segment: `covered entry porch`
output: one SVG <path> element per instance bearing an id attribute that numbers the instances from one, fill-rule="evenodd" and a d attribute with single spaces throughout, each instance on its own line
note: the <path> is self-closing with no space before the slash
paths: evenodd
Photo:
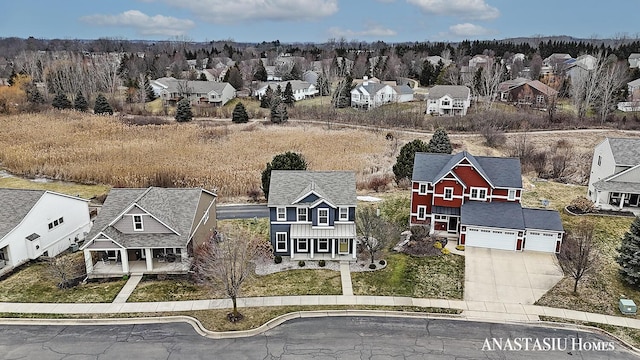
<path id="1" fill-rule="evenodd" d="M 292 224 L 290 230 L 290 246 L 289 250 L 291 259 L 336 260 L 348 260 L 352 261 L 356 260 L 357 255 L 356 236 L 355 224 L 337 224 L 331 228 L 312 227 L 311 225 L 303 224 Z"/>

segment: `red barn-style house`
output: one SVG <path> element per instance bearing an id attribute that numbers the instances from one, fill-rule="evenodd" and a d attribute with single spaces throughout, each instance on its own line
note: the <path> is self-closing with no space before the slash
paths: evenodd
<path id="1" fill-rule="evenodd" d="M 430 225 L 430 234 L 443 235 L 457 238 L 460 245 L 518 251 L 527 250 L 547 252 L 559 252 L 564 231 L 558 211 L 544 209 L 522 208 L 520 201 L 523 193 L 520 161 L 516 158 L 507 158 L 479 156 L 475 157 L 465 151 L 454 155 L 429 153 L 416 153 L 412 178 L 411 212 L 410 225 Z"/>

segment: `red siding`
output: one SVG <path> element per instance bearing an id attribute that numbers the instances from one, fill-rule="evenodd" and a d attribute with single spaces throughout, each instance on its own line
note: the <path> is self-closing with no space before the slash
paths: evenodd
<path id="1" fill-rule="evenodd" d="M 458 177 L 463 182 L 467 185 L 467 189 L 471 187 L 481 187 L 490 188 L 489 183 L 471 166 L 458 166 L 453 169 L 453 171 Z"/>
<path id="2" fill-rule="evenodd" d="M 492 193 L 493 195 L 504 196 L 508 196 L 508 190 L 506 189 L 501 189 L 495 188 Z"/>
<path id="3" fill-rule="evenodd" d="M 413 182 L 412 185 L 412 189 L 417 189 L 415 190 L 419 189 L 419 183 L 417 182 Z"/>
<path id="4" fill-rule="evenodd" d="M 447 229 L 447 223 L 445 222 L 440 222 L 436 221 L 434 225 L 434 229 L 440 231 L 446 231 Z"/>
<path id="5" fill-rule="evenodd" d="M 464 245 L 465 243 L 465 238 L 466 234 L 460 234 L 460 245 Z"/>
<path id="6" fill-rule="evenodd" d="M 523 243 L 522 239 L 517 239 L 516 251 L 517 250 L 522 250 L 522 241 Z"/>
<path id="7" fill-rule="evenodd" d="M 435 185 L 435 193 L 443 196 L 445 187 L 452 187 L 454 190 L 454 196 L 463 196 L 463 186 L 456 181 L 452 180 L 443 180 L 436 184 Z M 434 205 L 439 206 L 456 207 L 460 207 L 462 204 L 462 199 L 456 198 L 449 200 L 445 200 L 441 197 L 434 197 Z"/>
<path id="8" fill-rule="evenodd" d="M 419 205 L 423 205 L 427 207 L 427 209 L 426 213 L 429 214 L 431 213 L 431 208 L 432 194 L 420 195 L 416 192 L 414 192 L 413 194 L 412 192 L 411 208 L 411 212 L 413 213 L 417 213 L 417 206 Z"/>

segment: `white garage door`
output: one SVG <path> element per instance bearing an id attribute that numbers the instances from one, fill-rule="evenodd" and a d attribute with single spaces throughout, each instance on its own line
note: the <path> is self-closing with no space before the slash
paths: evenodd
<path id="1" fill-rule="evenodd" d="M 557 237 L 557 233 L 547 233 L 532 231 L 527 231 L 526 236 L 524 250 L 534 251 L 549 252 L 555 252 L 556 248 Z"/>
<path id="2" fill-rule="evenodd" d="M 489 248 L 508 250 L 516 250 L 516 233 L 511 231 L 495 230 L 467 227 L 467 230 L 465 238 L 465 246 Z"/>

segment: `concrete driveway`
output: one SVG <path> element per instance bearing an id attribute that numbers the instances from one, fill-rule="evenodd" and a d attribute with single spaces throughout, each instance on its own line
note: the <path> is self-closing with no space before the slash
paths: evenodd
<path id="1" fill-rule="evenodd" d="M 471 301 L 482 301 L 525 304 L 532 304 L 564 277 L 558 265 L 555 254 L 536 252 L 520 252 L 470 247 L 466 247 L 465 252 L 465 277 L 464 300 Z"/>

